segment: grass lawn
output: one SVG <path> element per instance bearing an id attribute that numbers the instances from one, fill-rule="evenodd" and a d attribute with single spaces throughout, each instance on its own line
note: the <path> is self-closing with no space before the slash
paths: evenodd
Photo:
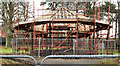
<path id="1" fill-rule="evenodd" d="M 0 54 L 11 54 L 12 52 L 12 47 L 8 47 L 6 50 L 5 46 L 1 46 L 0 49 Z M 25 50 L 21 50 L 19 51 L 17 52 L 19 53 L 25 53 Z M 30 52 L 31 47 L 29 47 L 29 51 L 27 51 L 27 53 L 31 53 Z M 45 48 L 44 48 L 43 49 L 47 49 Z M 43 48 L 39 48 L 41 49 Z M 55 49 L 54 47 L 53 49 Z M 59 47 L 58 49 L 60 49 Z M 49 47 L 49 49 L 50 49 L 50 48 Z M 37 48 L 37 50 L 38 50 L 38 49 Z"/>
<path id="2" fill-rule="evenodd" d="M 11 54 L 12 52 L 12 47 L 8 47 L 7 49 L 3 46 L 1 47 L 0 48 L 0 54 Z"/>
<path id="3" fill-rule="evenodd" d="M 110 58 L 106 61 L 107 60 L 103 60 L 98 64 L 117 64 L 115 65 L 120 66 L 120 62 L 118 62 L 119 58 L 114 58 L 110 59 Z"/>
<path id="4" fill-rule="evenodd" d="M 0 54 L 11 54 L 12 52 L 12 47 L 8 47 L 6 50 L 5 46 L 1 46 L 0 49 Z M 20 50 L 20 51 L 17 52 L 19 53 L 24 53 L 25 51 L 24 50 Z M 120 54 L 119 52 L 118 54 L 118 50 L 116 50 L 116 54 L 113 55 L 117 55 Z M 30 53 L 30 51 L 31 47 L 30 47 L 28 52 L 26 53 Z M 104 50 L 104 52 L 107 52 L 107 50 Z M 43 49 L 47 49 L 45 48 L 43 48 Z M 54 47 L 53 49 L 55 49 Z M 60 49 L 59 47 L 58 49 Z M 100 52 L 99 50 L 98 52 Z M 42 48 L 41 48 L 41 49 L 42 49 Z"/>
<path id="5" fill-rule="evenodd" d="M 113 50 L 113 52 L 114 55 L 120 55 L 120 52 L 119 54 L 117 49 L 115 52 L 115 54 Z M 108 50 L 104 50 L 103 49 L 103 53 L 107 53 L 107 51 Z M 97 51 L 100 53 L 102 52 L 101 50 L 100 50 Z M 111 53 L 112 53 L 112 51 L 109 50 L 108 52 Z M 108 54 L 104 54 L 102 55 L 106 55 Z"/>

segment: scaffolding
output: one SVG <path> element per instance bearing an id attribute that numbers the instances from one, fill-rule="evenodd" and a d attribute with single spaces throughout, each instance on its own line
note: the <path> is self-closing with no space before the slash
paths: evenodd
<path id="1" fill-rule="evenodd" d="M 69 9 L 65 7 L 65 3 L 64 2 L 61 1 L 61 7 L 54 9 L 53 8 L 54 4 L 53 0 L 52 1 L 52 9 L 45 9 L 44 2 L 42 2 L 42 9 L 35 9 L 35 4 L 34 0 L 33 1 L 33 20 L 28 20 L 24 22 L 18 22 L 20 21 L 16 19 L 18 18 L 14 16 L 14 49 L 16 46 L 16 52 L 23 50 L 27 51 L 30 50 L 30 54 L 34 55 L 39 52 L 37 51 L 40 50 L 40 55 L 45 55 L 46 51 L 47 52 L 49 53 L 46 55 L 61 54 L 66 54 L 69 50 L 69 54 L 70 53 L 72 49 L 73 54 L 75 54 L 77 55 L 83 52 L 83 54 L 107 54 L 113 54 L 113 51 L 110 53 L 109 52 L 109 50 L 112 50 L 116 47 L 112 46 L 115 45 L 110 43 L 111 41 L 109 40 L 110 38 L 110 28 L 112 28 L 112 26 L 110 22 L 111 19 L 109 18 L 112 16 L 110 12 L 110 4 L 109 2 L 108 14 L 107 12 L 108 17 L 107 21 L 104 21 L 104 17 L 101 17 L 105 14 L 100 6 L 103 5 L 103 2 L 98 2 L 99 5 L 98 6 L 96 1 L 90 3 L 93 3 L 94 8 L 92 9 L 88 8 L 88 9 L 85 7 L 90 6 L 86 4 L 88 4 L 88 2 L 83 2 L 84 4 L 84 8 L 80 8 L 79 6 L 80 4 L 77 0 L 76 6 L 76 10 L 74 11 Z M 101 52 L 103 51 L 103 39 L 104 39 L 108 40 L 105 44 L 106 48 L 106 52 L 105 53 Z M 93 11 L 95 13 L 93 14 L 88 14 L 89 11 Z M 22 35 L 24 39 L 19 40 L 20 36 L 21 35 Z M 20 33 L 21 29 L 22 30 L 26 31 L 24 33 Z M 107 30 L 107 31 L 103 33 L 102 30 Z M 42 15 L 39 14 L 40 11 L 42 11 Z M 37 10 L 37 14 L 36 16 L 35 13 Z M 27 20 L 28 18 L 28 12 L 27 13 Z M 97 11 L 97 5 L 99 9 Z M 47 11 L 49 11 L 50 12 L 46 14 Z M 80 13 L 80 11 L 83 11 L 83 13 Z M 66 2 L 66 3 L 70 3 L 71 2 Z M 27 10 L 28 10 L 28 6 L 27 5 Z M 107 36 L 107 38 L 103 37 L 106 36 Z M 100 48 L 101 46 L 102 44 L 102 48 Z M 39 45 L 40 42 L 40 47 Z M 14 8 L 14 5 L 13 6 Z M 14 13 L 14 10 L 13 11 Z M 36 17 L 37 16 L 37 19 Z M 22 45 L 23 44 L 25 45 Z M 112 48 L 109 48 L 110 47 Z M 82 50 L 84 51 L 81 51 Z"/>

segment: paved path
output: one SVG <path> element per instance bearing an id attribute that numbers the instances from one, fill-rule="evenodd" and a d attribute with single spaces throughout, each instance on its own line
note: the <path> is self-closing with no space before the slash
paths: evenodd
<path id="1" fill-rule="evenodd" d="M 45 60 L 44 64 L 98 64 L 102 61 L 104 60 L 105 61 L 109 61 L 110 60 L 114 61 L 114 58 L 109 58 L 95 59 L 96 58 L 92 59 L 83 58 L 77 59 L 61 59 L 63 58 L 55 59 L 49 58 Z M 21 65 L 21 63 L 26 64 L 32 64 L 30 63 L 34 64 L 32 60 L 27 58 L 18 58 L 13 60 L 16 61 L 17 62 L 18 61 Z M 44 57 L 39 57 L 41 58 L 35 58 L 38 64 L 40 64 L 42 60 Z M 10 60 L 9 58 L 8 60 Z"/>
<path id="2" fill-rule="evenodd" d="M 60 59 L 54 59 L 50 58 L 50 59 L 45 60 L 44 64 L 98 64 L 102 61 L 105 60 L 103 61 L 114 60 L 113 58 L 108 58 L 94 59 L 87 59 L 83 58 L 77 59 L 64 59 L 58 58 Z M 43 58 L 43 57 L 39 58 L 36 58 L 37 62 L 40 64 Z"/>

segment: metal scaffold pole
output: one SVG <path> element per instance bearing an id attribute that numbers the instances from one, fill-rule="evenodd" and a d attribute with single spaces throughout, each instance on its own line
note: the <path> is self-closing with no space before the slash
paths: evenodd
<path id="1" fill-rule="evenodd" d="M 54 27 L 53 20 L 53 16 L 52 19 L 52 46 L 51 44 L 52 52 L 53 55 L 53 50 L 54 52 L 53 47 L 53 25 Z M 52 1 L 52 17 L 53 15 L 53 8 L 54 4 L 53 6 L 53 0 Z"/>
<path id="2" fill-rule="evenodd" d="M 109 40 L 110 28 L 110 23 L 111 25 L 110 18 L 110 8 L 111 0 L 110 0 L 109 4 L 108 13 L 108 23 L 109 23 L 107 36 L 107 40 Z M 107 42 L 107 56 L 108 54 L 109 46 L 109 42 Z"/>
<path id="3" fill-rule="evenodd" d="M 77 12 L 76 16 L 77 20 L 76 27 L 76 46 L 75 44 L 76 48 L 76 56 L 78 53 L 78 0 L 77 1 L 77 7 L 76 11 L 77 9 L 76 14 Z"/>

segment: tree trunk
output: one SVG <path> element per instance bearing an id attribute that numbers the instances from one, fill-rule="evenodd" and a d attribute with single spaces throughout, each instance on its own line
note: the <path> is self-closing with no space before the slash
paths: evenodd
<path id="1" fill-rule="evenodd" d="M 116 19 L 116 23 L 115 32 L 115 39 L 117 42 L 116 38 L 117 34 L 117 21 Z"/>
<path id="2" fill-rule="evenodd" d="M 6 45 L 5 45 L 7 50 L 8 47 L 10 47 L 11 41 L 12 38 L 11 38 L 9 34 L 7 34 L 6 37 Z"/>
<path id="3" fill-rule="evenodd" d="M 118 46 L 118 40 L 117 35 L 118 37 L 117 32 L 118 27 L 117 29 L 118 26 L 117 17 L 116 19 L 115 23 L 116 21 L 115 32 L 115 37 L 116 43 L 117 45 Z M 117 48 L 118 48 L 118 47 L 117 47 Z"/>
<path id="4" fill-rule="evenodd" d="M 6 34 L 6 50 L 8 46 L 8 36 Z"/>
<path id="5" fill-rule="evenodd" d="M 119 36 L 118 34 L 119 38 L 118 43 L 119 47 L 118 46 L 119 50 L 118 48 L 119 52 L 120 54 L 120 52 L 119 48 L 120 49 L 120 18 L 119 20 L 120 16 L 120 0 L 118 3 L 118 18 L 119 30 L 119 34 L 118 32 Z"/>

